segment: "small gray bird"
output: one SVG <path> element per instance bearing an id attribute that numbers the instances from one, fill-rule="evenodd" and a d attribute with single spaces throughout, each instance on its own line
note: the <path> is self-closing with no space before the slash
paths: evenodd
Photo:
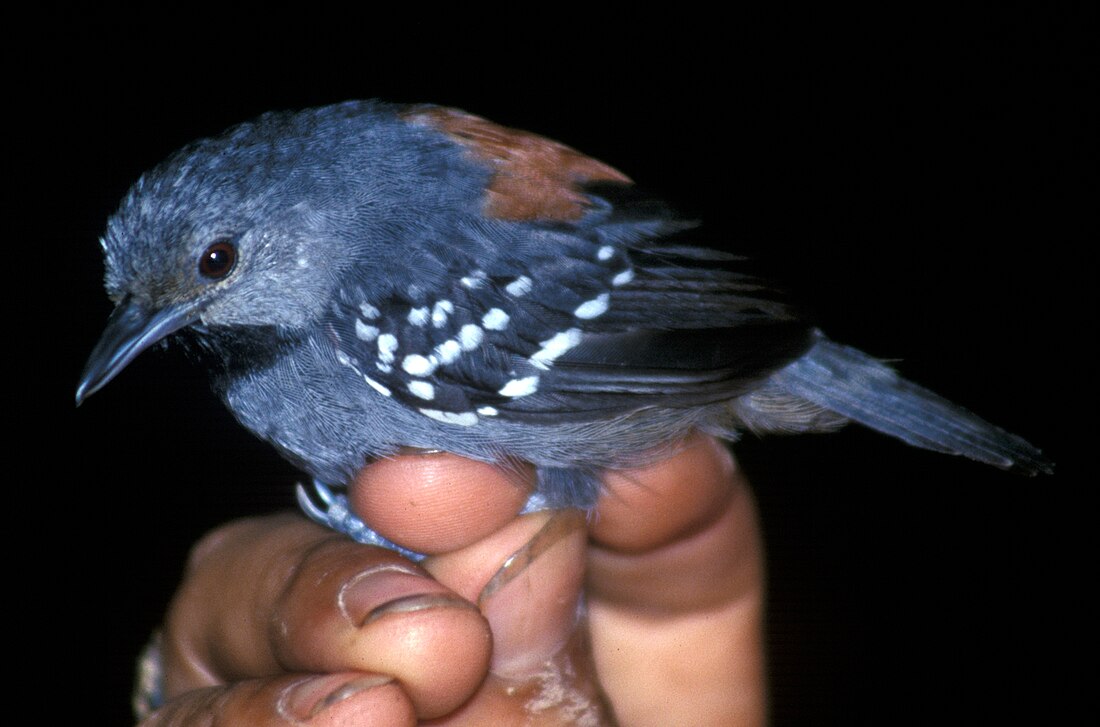
<path id="1" fill-rule="evenodd" d="M 1053 470 L 1038 449 L 916 385 L 867 355 L 829 340 L 742 268 L 738 258 L 692 245 L 693 226 L 639 193 L 625 175 L 564 145 L 449 108 L 364 101 L 288 113 L 272 113 L 187 146 L 139 179 L 109 221 L 104 239 L 107 293 L 117 305 L 79 380 L 77 403 L 104 386 L 145 348 L 185 329 L 209 362 L 215 388 L 241 423 L 315 478 L 316 498 L 298 492 L 304 508 L 316 519 L 366 542 L 392 546 L 347 512 L 346 499 L 329 488 L 344 486 L 366 462 L 406 447 L 443 450 L 496 464 L 525 460 L 538 468 L 538 488 L 527 509 L 593 506 L 602 469 L 636 465 L 638 455 L 696 429 L 733 440 L 740 428 L 762 433 L 825 431 L 853 420 L 918 446 L 1032 474 Z"/>

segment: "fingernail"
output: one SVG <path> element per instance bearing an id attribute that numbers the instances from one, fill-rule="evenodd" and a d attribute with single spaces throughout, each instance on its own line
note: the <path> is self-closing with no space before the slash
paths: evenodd
<path id="1" fill-rule="evenodd" d="M 492 630 L 494 642 L 490 668 L 493 674 L 507 678 L 526 678 L 540 671 L 548 659 L 559 653 L 578 623 L 580 598 L 584 572 L 586 533 L 584 516 L 576 511 L 562 511 L 549 518 L 537 533 L 507 559 L 479 594 L 478 603 Z"/>
<path id="2" fill-rule="evenodd" d="M 483 588 L 478 597 L 478 603 L 483 605 L 485 601 L 520 575 L 536 560 L 557 543 L 574 534 L 583 527 L 584 520 L 578 511 L 559 511 L 552 516 L 535 535 L 522 547 L 506 559 L 503 564 Z"/>
<path id="3" fill-rule="evenodd" d="M 472 605 L 442 589 L 434 592 L 426 592 L 425 588 L 431 585 L 429 577 L 421 571 L 395 564 L 389 564 L 364 571 L 348 581 L 338 594 L 338 605 L 348 620 L 357 626 L 364 626 L 382 616 L 390 613 L 407 612 L 441 606 Z"/>
<path id="4" fill-rule="evenodd" d="M 444 593 L 424 594 L 409 596 L 393 600 L 378 606 L 369 613 L 362 623 L 363 626 L 371 623 L 386 615 L 401 613 L 407 613 L 438 608 L 462 608 L 468 610 L 477 611 L 476 607 L 470 602 L 459 597 Z"/>
<path id="5" fill-rule="evenodd" d="M 325 710 L 353 696 L 394 682 L 392 677 L 377 675 L 357 677 L 350 679 L 345 675 L 329 675 L 320 677 L 312 677 L 296 683 L 287 688 L 279 699 L 278 712 L 292 721 L 309 721 Z"/>

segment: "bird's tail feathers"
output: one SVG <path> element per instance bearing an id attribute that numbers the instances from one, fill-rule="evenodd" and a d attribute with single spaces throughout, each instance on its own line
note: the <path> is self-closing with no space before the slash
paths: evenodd
<path id="1" fill-rule="evenodd" d="M 888 366 L 856 349 L 835 343 L 819 334 L 813 346 L 806 354 L 773 375 L 769 382 L 771 387 L 916 446 L 940 452 L 961 455 L 988 464 L 1029 475 L 1053 472 L 1053 464 L 1036 448 L 1023 439 L 991 424 L 934 393 L 903 378 Z"/>

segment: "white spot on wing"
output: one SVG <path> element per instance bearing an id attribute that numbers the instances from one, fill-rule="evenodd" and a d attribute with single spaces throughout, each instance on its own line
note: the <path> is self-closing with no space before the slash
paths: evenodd
<path id="1" fill-rule="evenodd" d="M 618 287 L 630 283 L 635 277 L 634 271 L 631 267 L 614 276 L 612 279 L 612 285 Z"/>
<path id="2" fill-rule="evenodd" d="M 360 339 L 366 342 L 372 341 L 378 337 L 380 333 L 380 329 L 378 327 L 366 324 L 361 320 L 357 318 L 355 328 L 356 336 Z"/>
<path id="3" fill-rule="evenodd" d="M 507 327 L 510 317 L 506 312 L 499 308 L 492 308 L 482 317 L 482 324 L 485 329 L 492 330 L 502 330 Z"/>
<path id="4" fill-rule="evenodd" d="M 598 260 L 602 261 L 606 261 L 612 258 L 614 255 L 615 249 L 611 246 L 603 246 L 598 249 L 597 254 Z"/>
<path id="5" fill-rule="evenodd" d="M 477 415 L 473 412 L 454 413 L 427 409 L 419 409 L 420 413 L 428 417 L 444 423 L 465 426 L 471 426 L 476 425 L 479 421 Z"/>
<path id="6" fill-rule="evenodd" d="M 463 351 L 470 351 L 476 348 L 483 341 L 484 332 L 481 328 L 473 324 L 466 324 L 459 330 L 458 340 Z"/>
<path id="7" fill-rule="evenodd" d="M 379 309 L 374 306 L 364 302 L 360 304 L 360 310 L 365 319 L 372 320 L 378 318 L 380 314 Z"/>
<path id="8" fill-rule="evenodd" d="M 609 293 L 602 293 L 594 299 L 581 304 L 574 312 L 574 316 L 583 319 L 592 319 L 601 315 L 607 311 L 609 304 Z"/>
<path id="9" fill-rule="evenodd" d="M 449 300 L 442 300 L 435 304 L 432 311 L 432 322 L 434 327 L 439 328 L 443 327 L 447 320 L 448 315 L 454 313 L 454 306 Z"/>
<path id="10" fill-rule="evenodd" d="M 499 412 L 495 407 L 489 406 L 484 406 L 477 409 L 477 413 L 483 416 L 497 416 Z"/>
<path id="11" fill-rule="evenodd" d="M 427 323 L 430 315 L 428 307 L 419 307 L 417 308 L 412 308 L 407 317 L 409 323 L 416 326 L 421 326 Z"/>
<path id="12" fill-rule="evenodd" d="M 395 359 L 395 352 L 398 347 L 398 342 L 396 338 L 393 334 L 386 333 L 378 336 L 378 353 L 380 362 L 386 364 L 391 364 Z"/>
<path id="13" fill-rule="evenodd" d="M 420 398 L 426 400 L 430 400 L 434 399 L 434 386 L 426 381 L 413 381 L 408 384 L 408 389 L 411 393 Z"/>
<path id="14" fill-rule="evenodd" d="M 418 354 L 410 354 L 403 359 L 402 364 L 402 368 L 408 373 L 415 376 L 425 376 L 433 373 L 438 364 L 438 360 L 433 356 L 426 357 Z"/>
<path id="15" fill-rule="evenodd" d="M 460 281 L 463 286 L 470 289 L 475 289 L 481 287 L 487 278 L 486 272 L 479 270 L 474 270 L 470 275 L 463 277 Z"/>
<path id="16" fill-rule="evenodd" d="M 460 354 L 462 350 L 461 346 L 458 341 L 451 339 L 439 345 L 435 348 L 436 354 L 441 364 L 448 364 L 454 361 Z"/>
<path id="17" fill-rule="evenodd" d="M 540 343 L 542 348 L 530 357 L 529 361 L 537 367 L 546 371 L 554 361 L 579 343 L 583 334 L 579 328 L 572 328 L 566 331 L 559 333 L 547 340 Z"/>
<path id="18" fill-rule="evenodd" d="M 383 395 L 389 397 L 391 396 L 391 392 L 389 388 L 378 382 L 368 376 L 364 375 L 363 378 L 370 386 Z"/>
<path id="19" fill-rule="evenodd" d="M 517 398 L 529 395 L 536 392 L 538 388 L 539 376 L 536 375 L 518 379 L 513 379 L 507 382 L 498 392 L 500 395 L 512 398 Z"/>
<path id="20" fill-rule="evenodd" d="M 530 292 L 533 286 L 533 281 L 529 277 L 522 275 L 510 283 L 505 287 L 505 291 L 510 295 L 514 297 L 520 297 Z"/>

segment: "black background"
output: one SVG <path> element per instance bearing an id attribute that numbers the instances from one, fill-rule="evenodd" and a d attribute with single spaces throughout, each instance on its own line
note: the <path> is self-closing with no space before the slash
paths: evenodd
<path id="1" fill-rule="evenodd" d="M 197 35 L 177 38 L 157 21 L 130 28 L 120 22 L 72 18 L 28 46 L 15 66 L 29 93 L 16 104 L 9 153 L 21 162 L 7 215 L 22 221 L 8 247 L 20 321 L 31 325 L 13 348 L 29 371 L 35 404 L 8 510 L 12 532 L 25 537 L 12 550 L 13 572 L 32 612 L 51 616 L 42 633 L 49 709 L 77 707 L 102 724 L 126 723 L 133 657 L 161 616 L 191 542 L 225 519 L 291 506 L 296 471 L 236 425 L 209 392 L 204 377 L 175 350 L 148 352 L 79 410 L 70 405 L 76 378 L 111 308 L 102 291 L 97 239 L 120 196 L 139 173 L 182 144 L 264 111 L 367 97 L 442 103 L 555 138 L 610 163 L 704 222 L 703 238 L 760 260 L 811 305 L 830 336 L 897 362 L 906 375 L 1030 439 L 1060 463 L 1056 476 L 1031 479 L 913 449 L 856 427 L 834 435 L 746 440 L 735 448 L 758 493 L 769 554 L 769 666 L 775 724 L 1049 721 L 1072 715 L 1090 672 L 1073 655 L 1094 646 L 1081 586 L 1096 579 L 1089 499 L 1070 429 L 1094 432 L 1095 261 L 1094 135 L 1090 104 L 1097 93 L 1081 47 L 1083 13 L 1036 14 L 1002 10 L 988 15 L 808 15 L 780 12 L 769 18 L 652 18 L 645 29 L 570 17 L 543 36 L 527 20 L 484 34 L 452 28 L 450 38 L 398 23 L 364 23 L 359 38 L 328 37 L 346 18 L 289 19 L 278 35 L 237 34 L 192 17 Z"/>

